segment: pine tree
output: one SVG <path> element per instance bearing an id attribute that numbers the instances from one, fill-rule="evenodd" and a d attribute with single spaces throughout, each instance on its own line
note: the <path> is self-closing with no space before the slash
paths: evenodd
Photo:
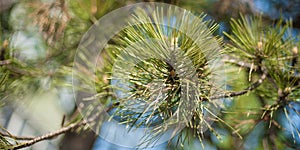
<path id="1" fill-rule="evenodd" d="M 103 123 L 114 120 L 127 127 L 128 132 L 141 128 L 145 128 L 146 134 L 142 137 L 139 147 L 150 146 L 167 134 L 169 146 L 178 149 L 187 149 L 196 138 L 204 148 L 205 142 L 217 143 L 218 148 L 228 149 L 235 148 L 262 123 L 264 144 L 259 147 L 283 148 L 288 147 L 297 149 L 300 133 L 298 125 L 292 114 L 300 115 L 298 107 L 300 94 L 300 83 L 299 44 L 298 37 L 294 37 L 291 33 L 293 21 L 282 19 L 273 23 L 260 16 L 247 16 L 241 15 L 230 20 L 231 30 L 222 37 L 218 35 L 218 23 L 208 19 L 204 13 L 196 15 L 188 11 L 181 12 L 181 8 L 173 6 L 165 7 L 150 7 L 134 9 L 134 14 L 127 23 L 132 26 L 123 29 L 110 39 L 98 57 L 88 51 L 90 42 L 94 37 L 89 34 L 80 39 L 84 32 L 92 33 L 97 30 L 87 30 L 93 23 L 101 30 L 110 30 L 97 25 L 96 20 L 115 7 L 124 5 L 123 1 L 114 6 L 113 2 L 105 2 L 100 8 L 92 0 L 87 3 L 58 1 L 51 3 L 20 2 L 18 6 L 27 8 L 28 16 L 34 16 L 34 22 L 25 22 L 25 31 L 30 32 L 38 30 L 47 48 L 44 56 L 32 60 L 23 58 L 13 46 L 9 46 L 13 33 L 20 29 L 13 26 L 8 26 L 9 20 L 2 17 L 1 24 L 0 75 L 1 99 L 0 104 L 3 106 L 15 103 L 15 99 L 20 99 L 28 92 L 36 93 L 48 89 L 42 83 L 45 78 L 54 80 L 49 85 L 53 87 L 72 86 L 64 81 L 65 77 L 73 75 L 73 87 L 76 91 L 77 105 L 76 110 L 68 117 L 67 121 L 63 121 L 61 129 L 36 137 L 20 137 L 12 134 L 1 126 L 0 139 L 0 149 L 18 149 L 30 146 L 41 141 L 51 139 L 67 132 L 74 131 L 78 132 L 93 129 L 97 134 Z M 216 137 L 218 141 L 225 141 L 225 145 L 213 141 L 212 137 Z M 230 134 L 224 136 L 222 132 L 227 130 Z M 290 135 L 292 142 L 287 138 L 286 134 Z M 280 120 L 287 121 L 288 126 Z M 82 11 L 87 8 L 91 12 Z M 83 8 L 76 8 L 81 4 Z M 58 13 L 52 14 L 55 9 Z M 37 27 L 32 29 L 33 24 Z M 77 46 L 79 50 L 75 53 Z"/>

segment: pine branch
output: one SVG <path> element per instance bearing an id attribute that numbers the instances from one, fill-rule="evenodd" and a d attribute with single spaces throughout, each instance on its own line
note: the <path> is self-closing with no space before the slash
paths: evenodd
<path id="1" fill-rule="evenodd" d="M 8 65 L 6 68 L 10 71 L 15 73 L 18 74 L 28 76 L 34 76 L 32 77 L 36 76 L 36 74 L 30 71 L 24 69 L 20 69 L 20 68 Z"/>
<path id="2" fill-rule="evenodd" d="M 11 60 L 2 60 L 4 61 L 0 61 L 0 65 L 7 65 L 11 63 Z"/>
<path id="3" fill-rule="evenodd" d="M 227 55 L 223 58 L 223 62 L 228 63 L 230 63 L 240 66 L 240 67 L 251 68 L 255 70 L 258 68 L 257 66 L 252 63 L 245 62 L 232 57 L 233 56 L 229 56 Z"/>
<path id="4" fill-rule="evenodd" d="M 84 120 L 78 123 L 75 123 L 68 126 L 62 128 L 54 132 L 49 133 L 38 137 L 35 137 L 35 138 L 31 140 L 17 145 L 12 147 L 12 149 L 19 149 L 30 146 L 36 143 L 44 140 L 51 139 L 60 135 L 64 133 L 66 133 L 66 132 L 79 127 L 82 126 L 86 125 L 86 124 L 91 122 L 94 121 L 93 119 L 91 120 Z"/>
<path id="5" fill-rule="evenodd" d="M 35 137 L 31 137 L 19 136 L 13 135 L 9 133 L 5 133 L 1 132 L 0 133 L 1 136 L 11 138 L 15 140 L 33 140 L 34 138 Z"/>
<path id="6" fill-rule="evenodd" d="M 260 86 L 264 80 L 265 80 L 267 76 L 267 72 L 265 71 L 263 71 L 263 73 L 260 78 L 260 79 L 255 82 L 248 87 L 241 91 L 235 92 L 233 92 L 222 94 L 215 96 L 210 97 L 210 99 L 228 98 L 231 97 L 240 96 L 245 94 L 248 93 L 248 92 L 253 90 Z"/>
<path id="7" fill-rule="evenodd" d="M 52 132 L 49 133 L 44 135 L 32 138 L 28 138 L 25 140 L 30 140 L 16 145 L 9 149 L 16 150 L 14 149 L 19 149 L 31 146 L 32 145 L 41 141 L 42 141 L 46 140 L 51 139 L 65 133 L 74 129 L 76 129 L 80 127 L 84 126 L 95 121 L 103 112 L 107 112 L 114 108 L 115 107 L 119 105 L 118 103 L 115 104 L 110 106 L 104 111 L 100 113 L 95 114 L 95 115 L 88 119 L 85 119 L 77 123 L 74 123 L 67 126 L 59 129 L 59 130 Z M 17 138 L 21 138 L 23 137 L 19 137 Z M 16 137 L 18 136 L 13 136 Z M 23 138 L 25 138 L 24 136 Z"/>

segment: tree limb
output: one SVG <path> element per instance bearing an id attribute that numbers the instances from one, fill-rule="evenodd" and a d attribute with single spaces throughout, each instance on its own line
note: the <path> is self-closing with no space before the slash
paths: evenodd
<path id="1" fill-rule="evenodd" d="M 31 140 L 35 138 L 33 137 L 26 137 L 13 135 L 9 133 L 5 133 L 1 132 L 0 133 L 1 136 L 11 138 L 17 140 Z"/>
<path id="2" fill-rule="evenodd" d="M 241 67 L 250 68 L 251 68 L 255 70 L 258 68 L 257 66 L 252 63 L 250 63 L 238 60 L 239 59 L 234 58 L 231 56 L 226 55 L 225 57 L 224 55 L 223 62 L 231 63 L 239 66 Z"/>
<path id="3" fill-rule="evenodd" d="M 11 60 L 2 60 L 1 62 L 0 60 L 0 65 L 6 65 L 11 63 Z"/>
<path id="4" fill-rule="evenodd" d="M 210 99 L 214 99 L 225 98 L 238 96 L 248 93 L 248 92 L 253 90 L 260 86 L 263 81 L 264 81 L 267 76 L 267 72 L 265 71 L 263 71 L 263 73 L 258 81 L 255 82 L 248 87 L 241 91 L 233 92 L 222 94 L 215 96 L 210 97 Z"/>
<path id="5" fill-rule="evenodd" d="M 73 129 L 75 129 L 82 126 L 87 125 L 87 124 L 95 121 L 103 112 L 107 112 L 114 108 L 115 107 L 119 105 L 119 103 L 117 103 L 110 106 L 104 111 L 101 112 L 96 114 L 90 118 L 88 119 L 84 119 L 81 121 L 80 122 L 71 124 L 65 127 L 63 127 L 56 131 L 52 132 L 49 133 L 41 136 L 35 137 L 31 139 L 27 139 L 30 140 L 13 146 L 9 149 L 13 149 L 12 150 L 24 148 L 32 145 L 36 143 L 44 140 L 51 139 L 67 132 Z"/>
<path id="6" fill-rule="evenodd" d="M 33 139 L 29 141 L 16 145 L 12 147 L 13 150 L 18 149 L 19 149 L 30 146 L 36 143 L 44 140 L 51 139 L 57 136 L 67 132 L 67 131 L 71 131 L 69 130 L 74 129 L 87 124 L 88 123 L 92 121 L 84 120 L 78 123 L 74 123 L 68 126 L 62 128 L 54 132 L 49 133 L 38 137 L 36 137 Z"/>

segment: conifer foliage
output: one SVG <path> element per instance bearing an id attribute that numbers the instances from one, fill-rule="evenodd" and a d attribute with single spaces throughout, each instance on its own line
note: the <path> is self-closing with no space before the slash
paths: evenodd
<path id="1" fill-rule="evenodd" d="M 114 121 L 123 126 L 130 132 L 142 128 L 145 132 L 137 146 L 141 148 L 154 145 L 160 142 L 167 142 L 169 147 L 174 147 L 178 149 L 187 149 L 197 138 L 203 149 L 208 142 L 222 149 L 240 148 L 258 127 L 263 129 L 261 141 L 257 148 L 299 148 L 300 130 L 299 124 L 300 114 L 300 68 L 299 39 L 292 34 L 293 24 L 291 20 L 280 19 L 275 22 L 267 20 L 262 16 L 246 16 L 242 14 L 237 18 L 232 18 L 228 21 L 230 28 L 222 38 L 219 34 L 219 25 L 204 14 L 195 14 L 178 6 L 163 4 L 153 7 L 160 3 L 147 3 L 146 7 L 133 7 L 130 19 L 126 21 L 127 26 L 108 39 L 101 50 L 96 46 L 91 48 L 98 52 L 96 56 L 88 51 L 94 39 L 99 39 L 97 30 L 88 30 L 89 25 L 96 25 L 100 30 L 104 30 L 97 20 L 113 8 L 126 5 L 123 1 L 105 2 L 100 6 L 92 0 L 88 1 L 66 1 L 62 0 L 51 3 L 33 3 L 25 1 L 16 3 L 12 7 L 1 14 L 0 38 L 0 103 L 1 107 L 18 104 L 24 94 L 46 91 L 52 88 L 73 86 L 77 106 L 58 130 L 37 137 L 24 137 L 13 135 L 0 124 L 0 149 L 18 149 L 31 146 L 38 142 L 51 139 L 70 131 L 81 131 L 92 130 L 97 134 L 101 133 L 101 127 L 105 122 Z M 22 50 L 15 46 L 14 35 L 22 29 L 25 33 L 36 32 L 41 41 L 42 55 L 29 60 L 22 56 Z M 36 16 L 35 22 L 29 22 L 24 19 L 18 22 L 22 27 L 10 23 L 20 16 L 9 13 L 25 10 L 28 16 Z M 73 76 L 73 84 L 63 82 L 67 76 Z M 45 80 L 49 83 L 45 87 Z M 11 17 L 10 21 L 5 15 Z"/>

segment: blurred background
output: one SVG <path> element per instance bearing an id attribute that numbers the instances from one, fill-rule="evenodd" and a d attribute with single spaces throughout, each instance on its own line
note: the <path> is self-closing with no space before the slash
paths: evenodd
<path id="1" fill-rule="evenodd" d="M 138 0 L 26 0 L 0 0 L 0 44 L 10 51 L 7 53 L 0 51 L 1 61 L 5 57 L 15 57 L 21 62 L 19 68 L 9 67 L 15 74 L 8 79 L 10 87 L 1 87 L 0 96 L 3 103 L 0 109 L 0 125 L 8 130 L 13 134 L 23 136 L 34 136 L 53 131 L 60 128 L 63 116 L 72 116 L 76 107 L 72 90 L 71 70 L 66 69 L 62 72 L 60 68 L 72 65 L 75 52 L 81 38 L 93 23 L 106 14 L 120 7 L 140 2 L 154 2 L 150 0 L 146 1 Z M 241 15 L 261 15 L 265 21 L 276 22 L 281 18 L 293 20 L 293 29 L 289 29 L 295 37 L 299 36 L 300 20 L 300 0 L 160 0 L 155 2 L 160 2 L 172 4 L 186 9 L 196 14 L 203 12 L 207 14 L 207 18 L 215 20 L 220 26 L 217 34 L 227 40 L 222 32 L 231 32 L 229 22 L 231 18 L 237 18 Z M 263 121 L 255 124 L 248 121 L 249 125 L 241 128 L 244 139 L 239 139 L 231 136 L 231 131 L 216 124 L 215 128 L 223 138 L 221 142 L 213 135 L 207 134 L 203 142 L 206 150 L 223 149 L 266 149 L 265 137 L 271 130 L 266 130 L 268 123 Z M 127 150 L 127 148 L 112 144 L 95 135 L 92 131 L 79 132 L 71 132 L 49 141 L 44 141 L 25 149 L 48 150 L 54 150 L 58 149 L 67 150 L 110 150 L 114 149 Z M 273 137 L 277 148 L 284 149 L 300 149 L 300 136 L 293 136 L 299 134 L 300 124 L 300 97 L 298 101 L 293 103 L 295 110 L 291 110 L 289 115 L 295 123 L 294 127 L 288 124 L 283 112 L 278 112 L 277 119 L 281 126 L 286 127 L 277 137 Z M 260 107 L 259 100 L 254 96 L 241 97 L 227 103 L 229 107 L 249 110 Z M 203 149 L 200 143 L 196 138 L 192 143 L 182 149 Z M 236 124 L 232 118 L 237 118 L 247 115 L 245 114 L 223 116 Z M 166 143 L 149 149 L 168 149 Z M 1 78 L 5 76 L 5 72 L 1 72 Z M 170 149 L 175 149 L 171 144 Z M 134 139 L 123 139 L 129 141 Z M 105 126 L 101 127 L 105 130 Z"/>

